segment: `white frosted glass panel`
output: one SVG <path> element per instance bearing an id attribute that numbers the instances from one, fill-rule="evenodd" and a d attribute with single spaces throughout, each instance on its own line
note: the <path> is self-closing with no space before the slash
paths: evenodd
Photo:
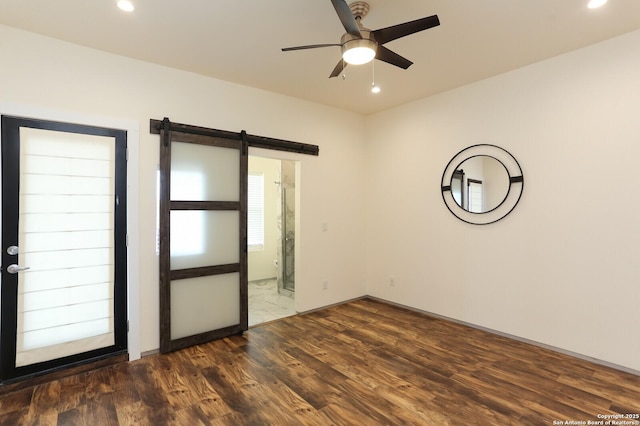
<path id="1" fill-rule="evenodd" d="M 172 281 L 171 285 L 171 339 L 176 339 L 230 326 L 240 324 L 240 308 L 239 273 L 232 273 Z"/>
<path id="2" fill-rule="evenodd" d="M 18 325 L 16 365 L 22 366 L 84 352 L 114 344 L 113 313 L 114 231 L 115 141 L 113 137 L 95 136 L 37 129 L 20 128 L 20 171 L 19 264 L 32 268 L 18 275 Z"/>
<path id="3" fill-rule="evenodd" d="M 170 212 L 171 228 L 170 236 L 171 270 L 236 263 L 239 263 L 239 211 L 175 211 Z"/>
<path id="4" fill-rule="evenodd" d="M 171 200 L 210 201 L 239 201 L 239 172 L 240 153 L 238 149 L 208 146 L 188 143 L 172 142 L 171 147 Z"/>
<path id="5" fill-rule="evenodd" d="M 206 249 L 205 239 L 207 238 L 204 231 L 204 226 L 206 211 L 173 211 L 170 215 L 171 218 L 170 247 L 172 257 L 193 256 L 202 255 Z"/>

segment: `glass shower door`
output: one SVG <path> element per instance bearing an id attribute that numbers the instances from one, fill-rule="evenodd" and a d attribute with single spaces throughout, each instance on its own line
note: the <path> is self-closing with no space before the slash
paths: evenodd
<path id="1" fill-rule="evenodd" d="M 283 188 L 282 193 L 282 202 L 283 242 L 283 272 L 283 289 L 291 292 L 295 291 L 295 205 L 295 188 Z"/>

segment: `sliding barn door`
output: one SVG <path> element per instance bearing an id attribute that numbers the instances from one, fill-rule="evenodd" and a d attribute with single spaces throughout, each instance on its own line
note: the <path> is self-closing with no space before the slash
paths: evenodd
<path id="1" fill-rule="evenodd" d="M 243 332 L 247 327 L 247 257 L 246 253 L 247 207 L 247 145 L 242 139 L 232 139 L 172 130 L 166 126 L 161 132 L 160 200 L 160 266 L 161 352 L 166 352 Z"/>
<path id="2" fill-rule="evenodd" d="M 2 116 L 2 241 L 0 375 L 2 380 L 9 380 L 126 352 L 127 337 L 126 192 L 126 131 Z"/>

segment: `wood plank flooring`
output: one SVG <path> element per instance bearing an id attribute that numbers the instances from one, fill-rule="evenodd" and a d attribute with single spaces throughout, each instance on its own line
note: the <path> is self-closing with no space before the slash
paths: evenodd
<path id="1" fill-rule="evenodd" d="M 292 317 L 251 329 L 247 333 L 165 355 L 153 355 L 134 362 L 116 365 L 17 390 L 0 396 L 0 424 L 5 425 L 415 425 L 532 425 L 578 424 L 601 420 L 598 415 L 640 415 L 640 377 L 597 365 L 502 337 L 372 300 L 363 299 L 302 316 Z M 640 424 L 640 419 L 629 418 L 629 425 Z"/>

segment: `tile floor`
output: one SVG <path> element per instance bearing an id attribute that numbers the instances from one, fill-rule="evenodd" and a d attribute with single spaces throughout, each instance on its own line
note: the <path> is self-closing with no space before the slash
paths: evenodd
<path id="1" fill-rule="evenodd" d="M 277 282 L 274 278 L 270 280 L 261 280 L 249 282 L 248 289 L 248 315 L 249 327 L 266 322 L 290 316 L 295 315 L 295 309 L 293 296 L 278 294 Z"/>

